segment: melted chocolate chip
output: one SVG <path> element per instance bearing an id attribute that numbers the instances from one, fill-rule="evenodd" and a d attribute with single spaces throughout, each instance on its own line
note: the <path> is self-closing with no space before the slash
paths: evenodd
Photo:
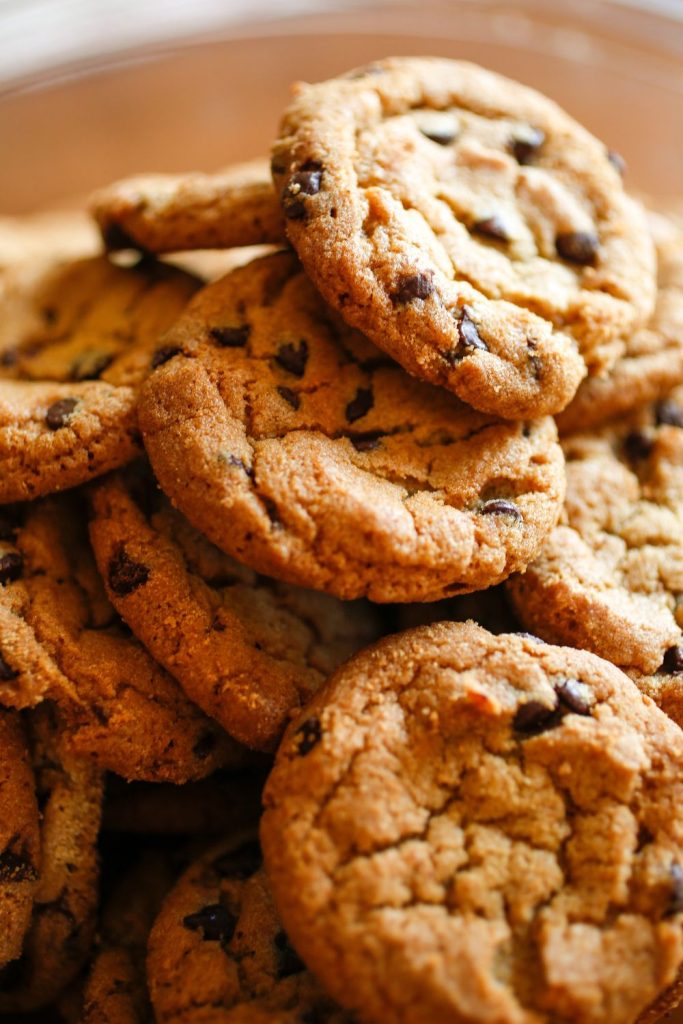
<path id="1" fill-rule="evenodd" d="M 108 579 L 110 588 L 116 596 L 127 596 L 148 582 L 150 570 L 146 565 L 136 562 L 128 555 L 121 544 L 108 564 Z"/>
<path id="2" fill-rule="evenodd" d="M 71 369 L 71 379 L 76 381 L 98 380 L 101 375 L 110 365 L 113 361 L 114 357 L 113 353 L 98 353 L 86 352 L 73 363 Z"/>
<path id="3" fill-rule="evenodd" d="M 302 972 L 306 969 L 305 965 L 300 958 L 292 946 L 285 932 L 281 930 L 275 934 L 273 941 L 276 957 L 276 978 L 280 980 Z"/>
<path id="4" fill-rule="evenodd" d="M 599 239 L 594 233 L 578 231 L 562 233 L 557 236 L 555 242 L 558 255 L 565 260 L 580 265 L 591 265 L 595 262 L 599 249 Z"/>
<path id="5" fill-rule="evenodd" d="M 286 371 L 299 378 L 303 377 L 306 368 L 309 352 L 307 341 L 302 339 L 296 347 L 291 343 L 287 343 L 280 346 L 274 360 Z"/>
<path id="6" fill-rule="evenodd" d="M 9 682 L 17 678 L 19 674 L 19 672 L 11 667 L 5 659 L 4 657 L 0 652 L 0 682 Z"/>
<path id="7" fill-rule="evenodd" d="M 455 365 L 474 350 L 488 351 L 488 347 L 480 336 L 476 325 L 471 318 L 467 307 L 462 307 L 457 325 L 459 342 L 455 348 L 446 354 L 446 359 L 451 365 Z"/>
<path id="8" fill-rule="evenodd" d="M 444 114 L 435 112 L 434 116 L 421 119 L 418 123 L 418 127 L 422 135 L 438 145 L 445 146 L 449 145 L 455 141 L 459 132 L 459 126 L 457 118 L 453 115 Z"/>
<path id="9" fill-rule="evenodd" d="M 199 736 L 192 749 L 195 756 L 203 760 L 210 755 L 217 745 L 217 734 L 208 731 Z"/>
<path id="10" fill-rule="evenodd" d="M 363 433 L 349 436 L 349 439 L 356 450 L 360 452 L 365 452 L 375 450 L 381 447 L 381 439 L 383 435 L 376 430 L 371 432 Z"/>
<path id="11" fill-rule="evenodd" d="M 12 883 L 35 880 L 38 876 L 37 870 L 31 861 L 25 843 L 18 851 L 11 848 L 16 846 L 19 840 L 19 835 L 14 835 L 5 849 L 0 854 L 0 883 Z"/>
<path id="12" fill-rule="evenodd" d="M 607 151 L 607 157 L 609 161 L 618 173 L 622 176 L 625 174 L 627 165 L 625 160 L 619 152 L 611 149 Z"/>
<path id="13" fill-rule="evenodd" d="M 151 369 L 154 369 L 164 364 L 177 355 L 182 353 L 182 349 L 176 346 L 163 346 L 154 353 L 150 362 Z"/>
<path id="14" fill-rule="evenodd" d="M 233 935 L 237 924 L 237 917 L 218 903 L 206 906 L 197 912 L 183 917 L 183 923 L 186 928 L 195 931 L 201 931 L 203 940 L 210 941 L 219 941 L 223 943 L 229 942 Z"/>
<path id="15" fill-rule="evenodd" d="M 666 652 L 661 667 L 659 671 L 670 674 L 678 674 L 683 672 L 683 645 L 679 645 L 670 647 Z"/>
<path id="16" fill-rule="evenodd" d="M 649 457 L 654 447 L 654 443 L 653 439 L 641 431 L 631 431 L 626 436 L 623 443 L 624 451 L 628 459 L 632 461 L 638 461 L 643 460 Z"/>
<path id="17" fill-rule="evenodd" d="M 553 708 L 532 699 L 519 707 L 514 717 L 513 726 L 515 731 L 526 736 L 537 735 L 558 725 L 562 716 L 558 715 L 559 699 L 556 695 L 557 702 Z"/>
<path id="18" fill-rule="evenodd" d="M 263 860 L 259 843 L 255 839 L 244 843 L 237 848 L 221 855 L 213 863 L 213 868 L 222 878 L 231 878 L 242 881 L 252 876 L 260 867 Z"/>
<path id="19" fill-rule="evenodd" d="M 11 552 L 0 557 L 0 585 L 15 581 L 20 577 L 23 569 L 23 558 L 20 553 Z"/>
<path id="20" fill-rule="evenodd" d="M 566 679 L 555 685 L 555 690 L 559 698 L 561 704 L 569 710 L 580 715 L 590 715 L 593 704 L 592 694 L 590 688 L 586 685 L 574 679 Z"/>
<path id="21" fill-rule="evenodd" d="M 483 504 L 479 510 L 480 514 L 489 515 L 507 515 L 519 521 L 523 519 L 522 513 L 516 504 L 506 499 L 490 499 Z"/>
<path id="22" fill-rule="evenodd" d="M 397 288 L 392 297 L 394 303 L 399 304 L 409 303 L 415 300 L 425 300 L 434 292 L 435 288 L 433 281 L 433 271 L 419 272 L 405 276 L 400 280 Z"/>
<path id="23" fill-rule="evenodd" d="M 64 398 L 53 403 L 48 409 L 46 414 L 45 421 L 50 430 L 55 431 L 65 426 L 68 422 L 78 403 L 78 398 Z"/>
<path id="24" fill-rule="evenodd" d="M 668 425 L 683 428 L 683 407 L 675 401 L 669 399 L 658 402 L 655 408 L 655 413 L 657 425 Z"/>
<path id="25" fill-rule="evenodd" d="M 510 148 L 513 155 L 519 164 L 526 165 L 531 163 L 539 151 L 545 140 L 545 133 L 539 129 L 531 128 L 529 132 L 523 137 L 513 138 L 510 143 Z"/>
<path id="26" fill-rule="evenodd" d="M 365 416 L 372 408 L 374 404 L 374 397 L 371 389 L 363 388 L 358 388 L 355 398 L 347 404 L 345 411 L 347 421 L 351 423 Z"/>
<path id="27" fill-rule="evenodd" d="M 278 386 L 277 390 L 280 395 L 294 410 L 298 410 L 300 406 L 300 397 L 296 392 L 289 388 L 282 386 Z"/>
<path id="28" fill-rule="evenodd" d="M 311 161 L 304 165 L 302 169 L 292 175 L 282 192 L 281 199 L 282 208 L 286 218 L 295 220 L 304 218 L 306 214 L 306 201 L 309 197 L 317 195 L 320 191 L 321 187 L 323 170 L 320 164 Z"/>
<path id="29" fill-rule="evenodd" d="M 472 231 L 476 233 L 497 241 L 505 242 L 509 242 L 510 238 L 507 227 L 503 219 L 500 215 L 494 214 L 494 215 L 476 222 L 472 225 Z"/>
<path id="30" fill-rule="evenodd" d="M 220 347 L 233 348 L 240 348 L 246 345 L 250 335 L 251 327 L 247 324 L 235 326 L 215 326 L 209 329 L 209 334 L 212 340 Z"/>
<path id="31" fill-rule="evenodd" d="M 297 742 L 297 753 L 301 756 L 305 756 L 317 745 L 321 738 L 322 734 L 321 723 L 317 717 L 310 717 L 304 721 L 295 732 L 295 736 L 299 738 Z"/>
<path id="32" fill-rule="evenodd" d="M 683 868 L 679 864 L 674 862 L 670 868 L 671 893 L 665 916 L 671 916 L 683 912 Z"/>

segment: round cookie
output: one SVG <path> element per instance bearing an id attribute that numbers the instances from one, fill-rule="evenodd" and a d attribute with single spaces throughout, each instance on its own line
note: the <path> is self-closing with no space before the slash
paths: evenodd
<path id="1" fill-rule="evenodd" d="M 658 289 L 655 310 L 647 326 L 628 334 L 624 352 L 606 376 L 594 376 L 582 382 L 573 401 L 556 419 L 561 433 L 583 431 L 628 412 L 632 409 L 665 396 L 667 392 L 683 381 L 683 230 L 660 216 L 661 225 L 656 235 L 658 264 Z"/>
<path id="2" fill-rule="evenodd" d="M 239 763 L 242 754 L 235 744 L 187 698 L 177 684 L 127 631 L 108 602 L 88 544 L 82 506 L 70 496 L 61 496 L 25 507 L 20 521 L 8 522 L 0 544 L 0 702 L 19 708 L 34 705 L 46 697 L 56 702 L 63 725 L 63 743 L 70 751 L 129 778 L 180 783 L 205 776 L 224 763 Z"/>
<path id="3" fill-rule="evenodd" d="M 48 261 L 17 267 L 5 281 L 0 303 L 0 452 L 3 472 L 0 482 L 0 503 L 24 500 L 80 484 L 133 459 L 140 448 L 135 408 L 138 386 L 159 358 L 160 335 L 173 323 L 199 284 L 197 279 L 180 270 L 145 261 L 131 267 L 116 266 L 102 256 L 76 261 Z"/>
<path id="4" fill-rule="evenodd" d="M 221 549 L 267 575 L 348 598 L 367 596 L 376 602 L 430 600 L 492 585 L 531 561 L 558 515 L 564 487 L 563 467 L 552 420 L 511 423 L 473 411 L 448 393 L 417 382 L 357 333 L 349 330 L 321 300 L 291 254 L 279 252 L 241 268 L 199 292 L 165 340 L 174 355 L 151 375 L 140 393 L 139 420 L 155 474 L 174 504 Z"/>
<path id="5" fill-rule="evenodd" d="M 539 557 L 525 571 L 507 584 L 518 615 L 527 628 L 549 640 L 589 649 L 636 675 L 640 686 L 683 725 L 683 399 L 683 388 L 679 388 L 659 403 L 645 407 L 594 432 L 573 434 L 562 441 L 567 461 L 567 495 L 562 523 L 551 532 Z"/>
<path id="6" fill-rule="evenodd" d="M 477 1024 L 629 1024 L 675 977 L 683 959 L 683 733 L 615 667 L 586 652 L 553 647 L 526 636 L 490 634 L 474 624 L 441 623 L 388 638 L 347 662 L 289 727 L 265 790 L 261 840 L 277 907 L 294 945 L 334 998 L 377 1024 Z"/>
<path id="7" fill-rule="evenodd" d="M 623 334 L 645 322 L 654 307 L 656 263 L 643 212 L 627 195 L 604 146 L 551 101 L 524 86 L 468 63 L 432 58 L 392 58 L 315 85 L 300 84 L 281 124 L 271 163 L 289 237 L 313 282 L 331 305 L 414 375 L 448 388 L 476 408 L 514 419 L 559 412 L 571 400 L 584 374 L 605 371 L 621 352 Z"/>
<path id="8" fill-rule="evenodd" d="M 96 558 L 111 601 L 151 654 L 175 676 L 190 698 L 241 742 L 260 750 L 274 747 L 292 710 L 305 703 L 332 671 L 346 658 L 379 635 L 377 616 L 368 604 L 349 605 L 322 595 L 260 577 L 213 546 L 162 496 L 152 478 L 143 471 L 107 478 L 93 491 L 90 530 Z"/>
<path id="9" fill-rule="evenodd" d="M 255 161 L 230 167 L 213 174 L 191 173 L 179 175 L 142 175 L 118 181 L 97 191 L 90 199 L 89 209 L 100 229 L 105 245 L 112 250 L 134 248 L 156 253 L 162 253 L 201 249 L 222 249 L 267 243 L 281 243 L 285 237 L 282 216 L 265 161 Z"/>
<path id="10" fill-rule="evenodd" d="M 31 921 L 33 902 L 40 865 L 40 840 L 39 813 L 36 799 L 34 775 L 21 722 L 17 713 L 1 709 L 0 714 L 0 749 L 2 753 L 0 774 L 0 968 L 20 956 L 25 935 Z"/>
<path id="11" fill-rule="evenodd" d="M 226 841 L 208 851 L 184 873 L 164 902 L 150 935 L 148 950 L 148 978 L 157 1024 L 325 1024 L 352 1024 L 352 1016 L 334 1006 L 297 956 L 280 924 L 264 871 L 260 870 L 261 856 L 257 841 L 243 835 Z"/>
<path id="12" fill-rule="evenodd" d="M 47 1005 L 74 979 L 85 961 L 94 934 L 97 904 L 98 866 L 97 844 L 102 802 L 102 775 L 93 765 L 68 753 L 63 742 L 63 736 L 46 706 L 33 712 L 30 721 L 38 797 L 42 810 L 41 838 L 42 862 L 34 901 L 32 922 L 26 935 L 21 958 L 8 966 L 0 975 L 0 1014 L 19 1014 Z"/>

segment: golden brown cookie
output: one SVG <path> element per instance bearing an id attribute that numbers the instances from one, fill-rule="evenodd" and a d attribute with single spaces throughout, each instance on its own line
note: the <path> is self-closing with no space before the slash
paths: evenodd
<path id="1" fill-rule="evenodd" d="M 495 584 L 533 558 L 559 513 L 564 486 L 562 461 L 551 419 L 512 423 L 473 411 L 446 392 L 415 381 L 361 335 L 348 329 L 319 298 L 291 253 L 279 253 L 247 265 L 201 291 L 166 340 L 172 357 L 152 374 L 141 392 L 139 419 L 155 474 L 174 504 L 221 549 L 263 573 L 347 598 L 367 596 L 376 601 L 430 600 Z"/>
<path id="2" fill-rule="evenodd" d="M 643 212 L 627 195 L 604 146 L 551 101 L 524 86 L 468 63 L 434 58 L 392 58 L 315 85 L 300 84 L 282 120 L 271 163 L 289 238 L 313 281 L 329 304 L 418 378 L 447 387 L 476 408 L 511 418 L 539 416 L 565 408 L 584 374 L 608 369 L 623 349 L 622 335 L 644 323 L 654 308 L 655 260 Z"/>
<path id="3" fill-rule="evenodd" d="M 162 253 L 201 249 L 223 249 L 267 243 L 281 243 L 285 238 L 283 221 L 266 162 L 256 160 L 233 166 L 213 174 L 191 173 L 180 175 L 143 175 L 121 180 L 101 189 L 93 195 L 89 203 L 90 211 L 100 229 L 105 245 L 112 250 L 134 248 L 155 253 Z"/>
<path id="4" fill-rule="evenodd" d="M 438 624 L 391 637 L 350 660 L 289 727 L 265 790 L 261 838 L 277 909 L 296 949 L 336 1000 L 376 1024 L 476 1024 L 630 1024 L 675 977 L 683 959 L 683 733 L 615 667 L 587 652 L 554 647 L 520 635 L 494 636 L 474 624 Z"/>

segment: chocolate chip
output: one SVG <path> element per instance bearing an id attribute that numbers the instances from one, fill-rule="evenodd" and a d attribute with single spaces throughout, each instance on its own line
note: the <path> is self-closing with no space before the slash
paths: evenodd
<path id="1" fill-rule="evenodd" d="M 17 349 L 13 348 L 14 349 L 8 349 L 0 354 L 0 366 L 5 367 L 13 367 L 18 361 L 18 354 Z"/>
<path id="2" fill-rule="evenodd" d="M 537 735 L 558 725 L 562 715 L 558 715 L 559 699 L 556 694 L 556 704 L 552 709 L 538 701 L 531 700 L 519 707 L 514 717 L 513 726 L 515 731 L 528 736 Z"/>
<path id="3" fill-rule="evenodd" d="M 18 670 L 13 669 L 4 658 L 4 657 L 0 652 L 0 682 L 9 682 L 17 678 L 19 674 Z"/>
<path id="4" fill-rule="evenodd" d="M 678 863 L 674 862 L 670 868 L 670 873 L 671 893 L 666 911 L 664 916 L 671 916 L 683 912 L 683 868 Z"/>
<path id="5" fill-rule="evenodd" d="M 260 867 L 263 860 L 259 843 L 255 840 L 251 840 L 242 844 L 237 848 L 220 855 L 213 863 L 214 870 L 222 877 L 240 880 L 245 880 L 253 875 Z"/>
<path id="6" fill-rule="evenodd" d="M 374 404 L 374 396 L 371 389 L 363 388 L 358 388 L 356 395 L 347 405 L 345 411 L 346 420 L 351 423 L 365 416 L 372 408 Z"/>
<path id="7" fill-rule="evenodd" d="M 516 520 L 521 521 L 523 518 L 521 511 L 515 503 L 506 499 L 490 499 L 483 504 L 479 510 L 480 514 L 489 515 L 505 515 L 510 516 Z"/>
<path id="8" fill-rule="evenodd" d="M 103 239 L 106 249 L 111 250 L 136 249 L 140 248 L 137 242 L 118 224 L 113 223 L 106 226 L 103 232 Z"/>
<path id="9" fill-rule="evenodd" d="M 309 351 L 307 341 L 302 339 L 296 347 L 291 343 L 287 343 L 280 346 L 274 360 L 286 371 L 299 378 L 303 377 L 308 359 Z"/>
<path id="10" fill-rule="evenodd" d="M 186 928 L 195 931 L 201 931 L 203 940 L 214 941 L 229 942 L 233 935 L 237 924 L 237 917 L 218 903 L 206 906 L 197 912 L 183 917 L 183 923 Z"/>
<path id="11" fill-rule="evenodd" d="M 622 176 L 625 174 L 627 166 L 624 157 L 618 152 L 611 149 L 607 151 L 607 157 L 609 161 L 618 173 Z"/>
<path id="12" fill-rule="evenodd" d="M 510 145 L 512 153 L 519 164 L 526 165 L 531 163 L 539 151 L 545 140 L 545 134 L 541 129 L 530 128 L 529 132 L 522 137 L 516 137 L 511 140 Z"/>
<path id="13" fill-rule="evenodd" d="M 499 215 L 495 214 L 487 218 L 478 221 L 473 224 L 471 230 L 476 233 L 497 241 L 505 242 L 509 242 L 510 238 L 507 227 L 503 218 Z"/>
<path id="14" fill-rule="evenodd" d="M 66 425 L 78 403 L 78 399 L 74 398 L 64 398 L 53 403 L 48 409 L 46 414 L 45 421 L 50 430 L 56 431 Z"/>
<path id="15" fill-rule="evenodd" d="M 101 353 L 85 352 L 71 365 L 71 379 L 75 381 L 98 380 L 101 375 L 109 366 L 113 362 L 114 356 L 112 353 Z"/>
<path id="16" fill-rule="evenodd" d="M 594 701 L 593 700 L 592 692 L 588 686 L 575 679 L 566 679 L 555 685 L 555 690 L 562 704 L 569 710 L 580 715 L 590 715 Z"/>
<path id="17" fill-rule="evenodd" d="M 654 836 L 650 830 L 646 826 L 641 824 L 638 831 L 636 850 L 639 852 L 654 841 Z"/>
<path id="18" fill-rule="evenodd" d="M 467 307 L 463 307 L 459 314 L 457 328 L 459 341 L 457 346 L 445 355 L 446 360 L 452 365 L 456 365 L 467 355 L 476 350 L 483 351 L 488 351 L 488 347 L 480 336 L 476 325 L 471 318 Z"/>
<path id="19" fill-rule="evenodd" d="M 395 304 L 409 303 L 415 300 L 425 300 L 434 292 L 435 288 L 433 281 L 433 271 L 419 272 L 404 276 L 399 282 L 397 289 L 393 294 L 392 299 Z"/>
<path id="20" fill-rule="evenodd" d="M 365 452 L 375 450 L 381 447 L 382 432 L 376 431 L 363 433 L 349 436 L 349 439 L 356 450 L 360 452 Z"/>
<path id="21" fill-rule="evenodd" d="M 626 456 L 632 461 L 637 461 L 645 459 L 649 457 L 654 447 L 654 443 L 653 439 L 641 431 L 630 431 L 624 439 L 623 445 Z"/>
<path id="22" fill-rule="evenodd" d="M 246 324 L 237 326 L 217 326 L 210 328 L 209 334 L 213 341 L 220 347 L 233 348 L 240 348 L 246 345 L 250 335 L 251 329 L 250 325 Z"/>
<path id="23" fill-rule="evenodd" d="M 152 357 L 150 364 L 151 368 L 154 369 L 164 364 L 177 355 L 182 353 L 182 349 L 176 346 L 164 346 L 156 350 Z"/>
<path id="24" fill-rule="evenodd" d="M 222 456 L 224 460 L 229 465 L 240 469 L 249 477 L 253 479 L 254 475 L 253 469 L 246 464 L 244 460 L 232 454 Z"/>
<path id="25" fill-rule="evenodd" d="M 320 192 L 323 170 L 320 164 L 310 161 L 292 175 L 282 192 L 281 199 L 282 206 L 286 219 L 303 219 L 306 215 L 306 201 L 308 197 L 314 196 Z"/>
<path id="26" fill-rule="evenodd" d="M 108 566 L 108 579 L 110 588 L 116 596 L 127 596 L 148 582 L 150 570 L 146 565 L 134 561 L 126 552 L 123 546 L 119 545 Z"/>
<path id="27" fill-rule="evenodd" d="M 37 870 L 31 861 L 25 843 L 18 851 L 12 848 L 19 842 L 19 836 L 15 834 L 9 842 L 7 847 L 0 854 L 0 883 L 14 883 L 35 880 L 38 876 Z"/>
<path id="28" fill-rule="evenodd" d="M 261 498 L 269 519 L 274 526 L 281 526 L 281 521 L 276 503 L 270 498 L 266 496 Z"/>
<path id="29" fill-rule="evenodd" d="M 285 932 L 281 930 L 276 933 L 273 940 L 276 956 L 276 978 L 280 980 L 302 972 L 306 969 L 305 965 L 292 946 Z"/>
<path id="30" fill-rule="evenodd" d="M 590 265 L 595 262 L 599 249 L 599 239 L 594 233 L 579 231 L 561 233 L 555 238 L 556 249 L 560 257 L 570 262 L 580 265 Z"/>
<path id="31" fill-rule="evenodd" d="M 322 735 L 321 723 L 317 717 L 310 717 L 304 721 L 295 732 L 295 736 L 299 737 L 297 745 L 297 753 L 301 756 L 307 755 L 317 744 L 320 740 Z"/>
<path id="32" fill-rule="evenodd" d="M 195 756 L 201 759 L 208 757 L 215 748 L 217 744 L 217 735 L 212 732 L 204 732 L 197 740 L 192 748 Z"/>
<path id="33" fill-rule="evenodd" d="M 452 114 L 434 111 L 423 115 L 417 122 L 420 133 L 436 144 L 444 146 L 450 145 L 456 139 L 459 132 L 459 123 L 457 117 Z"/>
<path id="34" fill-rule="evenodd" d="M 11 552 L 0 557 L 0 585 L 15 581 L 20 577 L 23 569 L 23 558 L 20 553 Z"/>
<path id="35" fill-rule="evenodd" d="M 280 395 L 294 410 L 298 410 L 300 406 L 300 397 L 296 392 L 289 388 L 282 386 L 278 386 L 277 390 Z"/>
<path id="36" fill-rule="evenodd" d="M 658 671 L 670 674 L 679 674 L 683 672 L 683 645 L 677 645 L 669 648 L 666 652 L 661 667 Z"/>
<path id="37" fill-rule="evenodd" d="M 658 425 L 668 425 L 683 428 L 683 407 L 675 401 L 669 399 L 660 401 L 655 408 L 656 421 Z"/>

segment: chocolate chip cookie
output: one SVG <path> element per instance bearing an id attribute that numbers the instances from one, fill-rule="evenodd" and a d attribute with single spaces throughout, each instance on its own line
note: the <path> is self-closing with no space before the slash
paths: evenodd
<path id="1" fill-rule="evenodd" d="M 388 638 L 346 663 L 289 727 L 265 790 L 261 837 L 277 908 L 296 948 L 333 997 L 371 1022 L 413 1024 L 497 1021 L 506 1024 L 630 1024 L 675 977 L 683 959 L 683 733 L 615 667 L 587 652 L 550 646 L 530 637 L 491 634 L 474 624 L 443 623 Z"/>
<path id="2" fill-rule="evenodd" d="M 316 85 L 300 85 L 282 120 L 271 163 L 289 238 L 321 294 L 342 316 L 419 378 L 447 387 L 477 409 L 513 419 L 559 412 L 568 404 L 585 373 L 605 371 L 621 352 L 623 335 L 646 321 L 654 306 L 656 264 L 643 212 L 627 195 L 604 146 L 548 99 L 508 79 L 467 63 L 431 58 L 393 58 Z"/>
<path id="3" fill-rule="evenodd" d="M 366 603 L 345 604 L 333 598 L 263 578 L 217 549 L 169 504 L 145 469 L 105 479 L 93 492 L 90 531 L 97 562 L 112 603 L 155 658 L 176 677 L 190 698 L 241 742 L 260 750 L 275 746 L 292 710 L 301 706 L 343 660 L 380 634 L 376 614 Z"/>
<path id="4" fill-rule="evenodd" d="M 107 600 L 88 545 L 82 505 L 67 495 L 31 505 L 14 524 L 10 522 L 0 543 L 0 702 L 16 707 L 32 706 L 47 697 L 56 702 L 63 725 L 63 743 L 68 749 L 126 777 L 179 783 L 206 775 L 241 755 L 235 744 L 187 698 L 175 682 L 130 635 Z"/>
<path id="5" fill-rule="evenodd" d="M 116 266 L 103 257 L 72 261 L 54 261 L 17 269 L 3 290 L 0 312 L 0 460 L 4 468 L 0 484 L 0 502 L 20 501 L 78 485 L 131 460 L 140 449 L 135 407 L 137 387 L 159 358 L 160 334 L 172 324 L 198 285 L 198 280 L 180 270 L 145 261 L 131 267 Z"/>
<path id="6" fill-rule="evenodd" d="M 201 249 L 219 249 L 283 241 L 285 237 L 282 216 L 265 161 L 256 160 L 249 163 L 236 165 L 214 174 L 143 175 L 118 181 L 98 191 L 90 200 L 90 211 L 100 229 L 105 245 L 112 250 L 134 248 L 156 253 Z"/>
<path id="7" fill-rule="evenodd" d="M 265 874 L 260 868 L 261 855 L 257 840 L 243 836 L 213 847 L 188 869 L 165 900 L 150 936 L 148 951 L 148 981 L 158 1024 L 269 1024 L 351 1024 L 353 1017 L 333 1005 L 301 961 L 279 922 Z"/>
<path id="8" fill-rule="evenodd" d="M 200 291 L 166 339 L 168 358 L 150 377 L 140 393 L 139 420 L 155 474 L 174 504 L 221 549 L 260 572 L 349 599 L 365 595 L 375 601 L 423 601 L 490 586 L 531 561 L 559 513 L 564 486 L 562 461 L 551 419 L 513 423 L 473 411 L 445 391 L 417 382 L 358 333 L 348 329 L 320 299 L 292 254 L 278 253 L 249 264 Z"/>

